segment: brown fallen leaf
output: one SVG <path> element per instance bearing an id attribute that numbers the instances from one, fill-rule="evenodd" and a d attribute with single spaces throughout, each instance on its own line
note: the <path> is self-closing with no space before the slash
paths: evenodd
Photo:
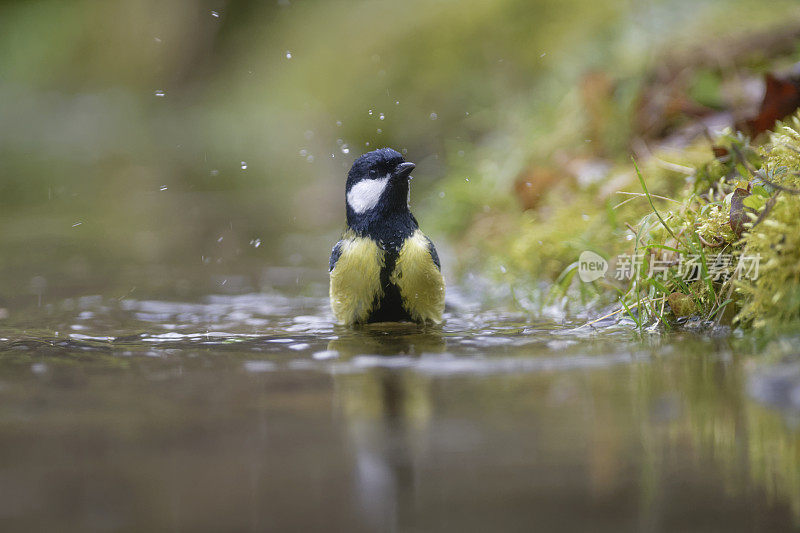
<path id="1" fill-rule="evenodd" d="M 736 126 L 740 129 L 755 137 L 761 133 L 772 129 L 776 121 L 780 120 L 791 114 L 800 107 L 800 76 L 796 75 L 780 77 L 768 72 L 765 76 L 766 90 L 758 114 L 754 117 Z"/>
<path id="2" fill-rule="evenodd" d="M 731 206 L 729 218 L 729 223 L 732 231 L 737 237 L 741 237 L 744 230 L 745 223 L 749 221 L 746 211 L 752 211 L 743 204 L 744 199 L 751 195 L 746 189 L 736 188 L 731 198 Z"/>
<path id="3" fill-rule="evenodd" d="M 729 155 L 729 151 L 727 148 L 720 146 L 713 145 L 712 147 L 712 151 L 714 155 L 714 157 L 719 159 L 720 158 L 725 157 Z"/>
<path id="4" fill-rule="evenodd" d="M 532 168 L 516 179 L 514 186 L 514 190 L 523 210 L 535 209 L 538 205 L 543 195 L 553 188 L 565 175 L 551 168 Z"/>

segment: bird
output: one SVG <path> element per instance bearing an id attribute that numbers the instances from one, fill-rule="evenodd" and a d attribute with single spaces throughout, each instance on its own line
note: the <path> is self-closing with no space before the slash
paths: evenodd
<path id="1" fill-rule="evenodd" d="M 334 246 L 329 261 L 330 288 L 329 293 L 332 311 L 338 323 L 351 326 L 360 324 L 382 322 L 415 322 L 421 324 L 441 324 L 445 303 L 445 283 L 438 254 L 432 241 L 420 230 L 418 222 L 410 210 L 410 187 L 411 173 L 416 167 L 414 163 L 406 161 L 400 153 L 390 148 L 381 148 L 362 155 L 356 159 L 347 175 L 345 195 L 346 205 L 346 228 L 341 238 Z"/>

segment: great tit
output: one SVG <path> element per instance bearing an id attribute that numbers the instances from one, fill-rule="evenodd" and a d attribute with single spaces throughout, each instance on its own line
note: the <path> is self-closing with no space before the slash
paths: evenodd
<path id="1" fill-rule="evenodd" d="M 401 154 L 391 148 L 382 148 L 364 154 L 355 161 L 347 176 L 345 197 L 347 227 L 341 239 L 333 248 L 329 263 L 331 307 L 338 322 L 347 325 L 377 322 L 412 321 L 419 323 L 441 323 L 444 309 L 445 286 L 438 255 L 432 242 L 420 230 L 417 221 L 409 209 L 411 172 L 416 165 L 405 161 Z"/>

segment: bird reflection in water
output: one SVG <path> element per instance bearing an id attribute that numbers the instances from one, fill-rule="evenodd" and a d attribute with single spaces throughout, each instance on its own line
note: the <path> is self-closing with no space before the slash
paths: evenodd
<path id="1" fill-rule="evenodd" d="M 364 361 L 369 368 L 362 372 L 340 374 L 336 378 L 336 402 L 346 419 L 347 432 L 354 455 L 355 483 L 364 519 L 371 529 L 401 529 L 414 512 L 415 462 L 424 455 L 432 418 L 432 398 L 430 378 L 408 369 L 420 355 L 446 352 L 447 343 L 440 328 L 401 323 L 385 323 L 363 326 L 355 330 L 341 330 L 343 335 L 329 343 L 328 349 L 339 351 L 341 360 Z"/>

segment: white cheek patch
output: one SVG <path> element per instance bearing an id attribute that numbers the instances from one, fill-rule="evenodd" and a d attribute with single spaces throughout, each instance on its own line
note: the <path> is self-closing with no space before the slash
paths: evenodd
<path id="1" fill-rule="evenodd" d="M 379 179 L 365 179 L 355 184 L 347 194 L 347 203 L 358 215 L 374 208 L 378 203 L 389 181 L 389 176 Z"/>

